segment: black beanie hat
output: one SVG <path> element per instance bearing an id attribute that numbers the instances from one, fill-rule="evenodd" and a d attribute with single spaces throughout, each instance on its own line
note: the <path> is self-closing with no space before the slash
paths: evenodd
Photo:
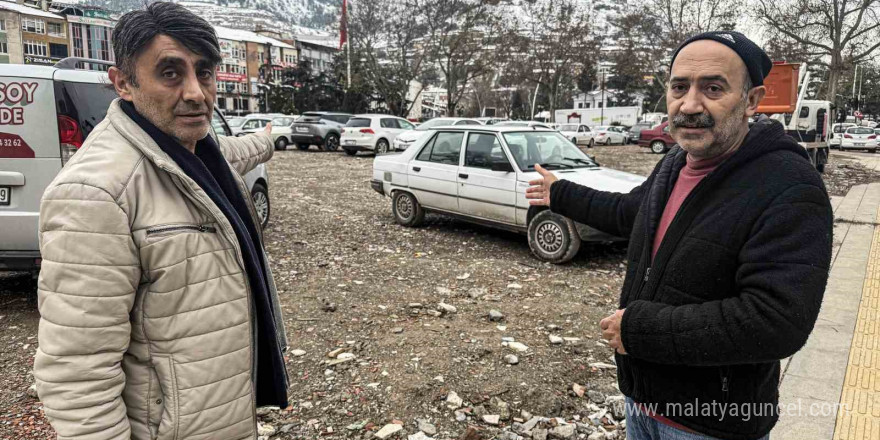
<path id="1" fill-rule="evenodd" d="M 733 31 L 710 31 L 693 36 L 680 45 L 676 50 L 672 57 L 672 64 L 679 53 L 683 48 L 694 41 L 703 40 L 712 40 L 724 44 L 736 52 L 746 65 L 751 81 L 754 86 L 758 86 L 763 85 L 763 80 L 769 73 L 772 67 L 772 62 L 768 55 L 757 45 L 741 33 Z"/>

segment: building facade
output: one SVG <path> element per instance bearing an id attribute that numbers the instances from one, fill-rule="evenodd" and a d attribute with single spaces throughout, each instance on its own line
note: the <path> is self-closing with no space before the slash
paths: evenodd
<path id="1" fill-rule="evenodd" d="M 44 65 L 52 65 L 64 58 L 70 56 L 67 23 L 63 16 L 45 10 L 19 3 L 0 1 L 0 9 L 3 13 L 3 31 L 6 47 L 0 47 L 5 50 L 5 62 Z M 42 3 L 43 8 L 47 8 L 47 3 Z"/>
<path id="2" fill-rule="evenodd" d="M 278 39 L 254 32 L 215 26 L 220 44 L 223 59 L 217 73 L 217 105 L 225 115 L 236 116 L 266 110 L 260 108 L 261 97 L 265 98 L 268 88 L 281 86 L 283 68 L 296 66 L 297 53 L 295 47 Z"/>
<path id="3" fill-rule="evenodd" d="M 70 56 L 114 62 L 115 58 L 112 46 L 112 33 L 116 23 L 108 11 L 95 7 L 76 5 L 71 5 L 55 2 L 52 7 L 61 15 L 65 15 L 68 25 L 70 50 Z M 105 70 L 107 66 L 96 65 L 88 67 Z"/>

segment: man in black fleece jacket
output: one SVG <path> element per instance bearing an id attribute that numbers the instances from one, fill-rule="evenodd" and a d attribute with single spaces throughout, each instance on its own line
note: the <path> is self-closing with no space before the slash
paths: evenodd
<path id="1" fill-rule="evenodd" d="M 739 32 L 714 32 L 699 35 L 685 42 L 674 55 L 667 95 L 671 133 L 678 143 L 659 163 L 644 184 L 627 194 L 598 191 L 558 178 L 544 169 L 526 193 L 532 204 L 549 206 L 552 211 L 611 234 L 630 237 L 627 272 L 617 312 L 601 321 L 602 334 L 616 350 L 619 388 L 627 397 L 627 429 L 629 439 L 726 439 L 749 440 L 767 438 L 777 419 L 779 360 L 792 355 L 804 345 L 818 315 L 830 267 L 833 215 L 822 179 L 810 163 L 803 148 L 785 134 L 779 122 L 766 120 L 747 126 L 765 92 L 762 83 L 772 64 L 763 51 Z"/>

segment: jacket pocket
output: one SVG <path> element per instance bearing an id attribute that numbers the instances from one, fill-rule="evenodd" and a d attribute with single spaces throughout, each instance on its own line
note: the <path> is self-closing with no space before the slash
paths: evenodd
<path id="1" fill-rule="evenodd" d="M 212 224 L 179 223 L 177 224 L 172 224 L 158 225 L 147 229 L 145 237 L 150 238 L 177 234 L 182 233 L 217 233 L 216 227 Z"/>
<path id="2" fill-rule="evenodd" d="M 155 439 L 158 440 L 178 440 L 179 436 L 179 402 L 177 388 L 177 382 L 174 370 L 173 361 L 170 356 L 160 356 L 154 355 L 152 361 L 153 368 L 155 369 L 159 390 L 162 397 L 155 398 L 150 404 L 155 404 L 159 419 Z M 154 417 L 151 414 L 151 422 Z"/>

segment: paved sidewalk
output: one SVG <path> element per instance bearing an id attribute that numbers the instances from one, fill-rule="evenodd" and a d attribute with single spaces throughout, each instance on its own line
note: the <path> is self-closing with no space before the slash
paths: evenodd
<path id="1" fill-rule="evenodd" d="M 782 409 L 779 422 L 771 434 L 772 439 L 832 439 L 837 440 L 880 439 L 880 338 L 878 334 L 878 309 L 880 305 L 880 224 L 877 219 L 880 206 L 880 183 L 854 186 L 844 198 L 832 198 L 835 216 L 832 267 L 821 311 L 814 330 L 803 349 L 784 362 L 780 388 L 780 402 Z"/>

